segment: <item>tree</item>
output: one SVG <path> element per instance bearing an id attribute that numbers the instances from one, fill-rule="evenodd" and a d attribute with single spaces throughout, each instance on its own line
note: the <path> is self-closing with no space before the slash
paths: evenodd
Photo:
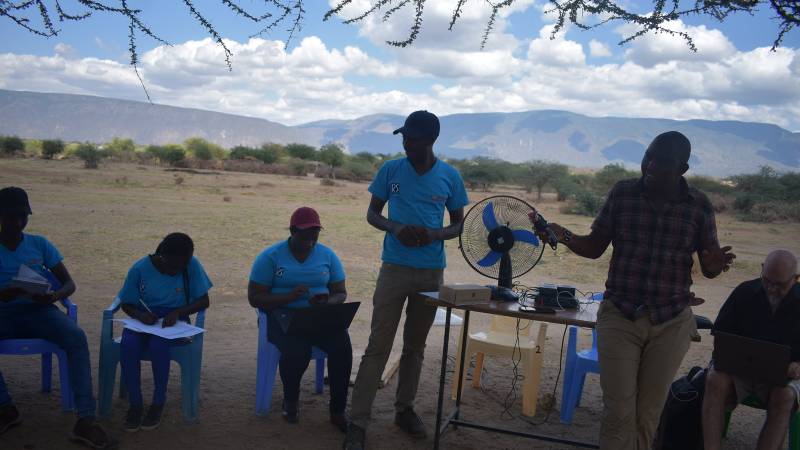
<path id="1" fill-rule="evenodd" d="M 537 195 L 537 200 L 541 200 L 543 188 L 547 185 L 553 186 L 556 181 L 568 175 L 568 167 L 563 164 L 538 160 L 532 160 L 525 164 L 525 177 L 523 181 L 523 185 L 529 193 L 536 187 Z"/>
<path id="2" fill-rule="evenodd" d="M 331 177 L 335 179 L 335 169 L 343 164 L 345 160 L 345 154 L 338 144 L 332 143 L 321 146 L 319 153 L 319 160 L 331 167 Z"/>
<path id="3" fill-rule="evenodd" d="M 617 182 L 625 179 L 636 178 L 641 176 L 638 172 L 627 170 L 622 164 L 608 164 L 595 174 L 592 184 L 594 191 L 603 195 L 605 195 Z"/>
<path id="4" fill-rule="evenodd" d="M 0 136 L 0 152 L 9 155 L 13 155 L 21 152 L 25 149 L 25 144 L 23 140 L 17 136 Z"/>
<path id="5" fill-rule="evenodd" d="M 317 155 L 317 150 L 313 147 L 308 145 L 296 143 L 293 143 L 286 145 L 286 150 L 292 157 L 305 160 L 312 160 L 316 159 Z"/>
<path id="6" fill-rule="evenodd" d="M 132 139 L 115 137 L 112 140 L 104 145 L 105 150 L 107 150 L 109 154 L 126 160 L 133 160 L 135 155 L 136 147 Z"/>
<path id="7" fill-rule="evenodd" d="M 187 153 L 196 159 L 203 160 L 210 160 L 225 154 L 224 149 L 216 144 L 199 137 L 192 137 L 184 140 L 184 148 L 186 149 Z"/>
<path id="8" fill-rule="evenodd" d="M 63 152 L 65 148 L 64 142 L 59 139 L 55 140 L 42 140 L 42 154 L 43 158 L 48 159 L 52 159 L 54 156 Z"/>
<path id="9" fill-rule="evenodd" d="M 631 6 L 640 3 L 621 0 L 549 0 L 545 10 L 556 14 L 557 19 L 551 35 L 552 39 L 569 23 L 584 31 L 613 22 L 631 23 L 638 26 L 639 30 L 621 40 L 620 44 L 625 44 L 647 33 L 665 33 L 682 37 L 691 51 L 696 51 L 693 39 L 686 32 L 672 30 L 670 22 L 687 17 L 701 15 L 709 16 L 721 22 L 734 13 L 754 13 L 762 7 L 770 8 L 776 13 L 778 20 L 777 35 L 773 43 L 773 50 L 779 47 L 785 35 L 800 24 L 800 0 L 697 0 L 679 1 L 651 0 L 650 11 L 645 13 L 634 12 Z M 361 21 L 371 16 L 382 16 L 383 21 L 405 8 L 413 8 L 413 19 L 407 39 L 399 41 L 386 41 L 390 46 L 405 47 L 416 41 L 422 26 L 424 9 L 428 0 L 403 1 L 394 5 L 392 0 L 372 0 L 369 6 L 361 13 L 343 21 L 347 24 Z M 483 48 L 488 40 L 500 11 L 521 0 L 483 0 L 492 9 L 479 45 Z M 469 3 L 465 0 L 457 0 L 447 29 L 452 30 L 465 10 L 478 7 L 477 2 Z M 327 20 L 341 12 L 353 0 L 339 0 L 322 20 Z"/>
<path id="10" fill-rule="evenodd" d="M 84 161 L 85 168 L 90 169 L 97 169 L 99 161 L 106 156 L 105 152 L 97 148 L 94 144 L 88 143 L 83 143 L 78 145 L 78 146 L 74 153 L 77 157 Z"/>

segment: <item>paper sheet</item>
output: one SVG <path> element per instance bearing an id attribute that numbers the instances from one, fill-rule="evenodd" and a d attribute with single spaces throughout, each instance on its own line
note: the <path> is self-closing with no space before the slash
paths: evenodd
<path id="1" fill-rule="evenodd" d="M 200 328 L 179 320 L 176 324 L 170 327 L 162 328 L 162 319 L 160 319 L 153 325 L 147 325 L 135 319 L 129 318 L 123 319 L 114 319 L 115 321 L 122 322 L 125 328 L 135 331 L 155 335 L 167 339 L 176 339 L 190 337 L 206 331 L 202 328 Z"/>
<path id="2" fill-rule="evenodd" d="M 10 282 L 8 286 L 22 289 L 29 294 L 43 294 L 49 292 L 51 286 L 48 280 L 32 269 L 25 264 L 21 264 L 18 273 Z"/>

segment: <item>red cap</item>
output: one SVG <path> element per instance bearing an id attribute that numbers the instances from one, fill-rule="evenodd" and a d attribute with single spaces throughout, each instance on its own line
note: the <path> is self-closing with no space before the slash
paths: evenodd
<path id="1" fill-rule="evenodd" d="M 293 212 L 290 221 L 290 226 L 300 229 L 306 229 L 314 227 L 322 228 L 318 213 L 312 208 L 303 206 Z"/>

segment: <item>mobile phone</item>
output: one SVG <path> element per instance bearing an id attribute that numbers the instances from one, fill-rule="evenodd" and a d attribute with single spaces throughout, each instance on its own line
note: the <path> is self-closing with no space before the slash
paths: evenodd
<path id="1" fill-rule="evenodd" d="M 555 314 L 556 310 L 550 307 L 542 306 L 520 306 L 519 309 L 520 312 L 526 312 L 544 314 Z"/>

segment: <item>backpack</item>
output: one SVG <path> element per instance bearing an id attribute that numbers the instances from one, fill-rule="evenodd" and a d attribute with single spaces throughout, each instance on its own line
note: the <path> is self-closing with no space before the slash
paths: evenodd
<path id="1" fill-rule="evenodd" d="M 706 375 L 706 369 L 696 366 L 691 368 L 688 374 L 676 380 L 671 384 L 669 393 L 662 413 L 653 448 L 655 450 L 703 450 L 702 419 L 702 406 Z"/>

